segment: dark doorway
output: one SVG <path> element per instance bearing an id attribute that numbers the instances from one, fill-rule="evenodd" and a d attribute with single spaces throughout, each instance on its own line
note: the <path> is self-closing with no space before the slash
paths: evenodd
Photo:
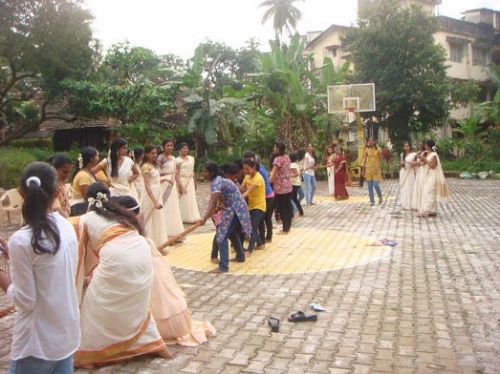
<path id="1" fill-rule="evenodd" d="M 108 140 L 111 132 L 108 128 L 90 127 L 80 128 L 56 130 L 53 137 L 54 149 L 58 152 L 62 152 L 67 151 L 73 148 L 81 148 L 87 146 L 91 146 L 100 149 L 106 149 L 108 146 Z"/>

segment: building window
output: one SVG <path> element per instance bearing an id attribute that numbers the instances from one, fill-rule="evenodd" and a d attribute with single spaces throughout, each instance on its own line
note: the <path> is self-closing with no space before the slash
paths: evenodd
<path id="1" fill-rule="evenodd" d="M 462 63 L 464 53 L 463 52 L 464 48 L 464 44 L 458 43 L 449 43 L 450 47 L 450 61 L 460 63 Z"/>
<path id="2" fill-rule="evenodd" d="M 481 47 L 473 47 L 473 65 L 486 66 L 488 63 L 488 49 Z"/>

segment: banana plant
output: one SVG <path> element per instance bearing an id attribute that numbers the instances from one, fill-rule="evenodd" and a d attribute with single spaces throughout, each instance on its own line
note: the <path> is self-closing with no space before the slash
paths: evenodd
<path id="1" fill-rule="evenodd" d="M 314 101 L 314 95 L 308 86 L 314 77 L 308 68 L 311 56 L 304 56 L 304 44 L 299 35 L 295 35 L 290 41 L 289 45 L 279 43 L 275 41 L 270 41 L 271 51 L 262 55 L 260 61 L 260 72 L 256 77 L 264 104 L 270 108 L 275 125 L 275 132 L 277 137 L 284 141 L 287 146 L 295 148 L 304 143 L 307 133 L 312 133 L 312 128 L 308 120 L 309 114 L 312 109 Z"/>
<path id="2" fill-rule="evenodd" d="M 206 145 L 210 146 L 219 143 L 227 143 L 236 137 L 237 131 L 242 127 L 242 123 L 239 118 L 239 114 L 246 104 L 245 100 L 232 97 L 227 97 L 217 98 L 213 86 L 209 80 L 204 78 L 204 52 L 202 47 L 198 47 L 192 60 L 191 65 L 183 79 L 185 88 L 183 100 L 187 116 L 187 132 L 193 135 L 195 141 L 198 157 L 205 156 Z"/>

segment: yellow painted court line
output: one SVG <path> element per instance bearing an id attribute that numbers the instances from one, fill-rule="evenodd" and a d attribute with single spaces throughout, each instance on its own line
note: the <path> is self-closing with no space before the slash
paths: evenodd
<path id="1" fill-rule="evenodd" d="M 267 244 L 265 250 L 254 251 L 252 255 L 243 263 L 230 262 L 230 273 L 256 275 L 310 273 L 336 270 L 366 264 L 380 260 L 389 254 L 393 248 L 387 247 L 368 247 L 375 239 L 365 236 L 345 231 L 307 228 L 294 228 L 290 234 L 285 236 L 276 235 L 271 244 Z M 217 267 L 209 261 L 214 232 L 189 235 L 183 244 L 170 249 L 167 259 L 171 265 L 184 269 L 207 272 Z M 235 257 L 234 252 L 230 251 L 230 258 Z"/>

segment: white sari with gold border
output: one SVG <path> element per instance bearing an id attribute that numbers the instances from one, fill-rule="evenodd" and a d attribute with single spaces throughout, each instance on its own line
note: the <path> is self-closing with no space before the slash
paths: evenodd
<path id="1" fill-rule="evenodd" d="M 75 366 L 101 365 L 140 355 L 161 351 L 165 346 L 149 309 L 150 296 L 153 279 L 153 269 L 150 248 L 146 239 L 133 229 L 108 220 L 94 212 L 90 212 L 78 219 L 77 230 L 80 241 L 77 287 L 81 300 L 81 346 L 75 354 Z M 84 279 L 89 282 L 87 289 L 83 287 Z"/>

